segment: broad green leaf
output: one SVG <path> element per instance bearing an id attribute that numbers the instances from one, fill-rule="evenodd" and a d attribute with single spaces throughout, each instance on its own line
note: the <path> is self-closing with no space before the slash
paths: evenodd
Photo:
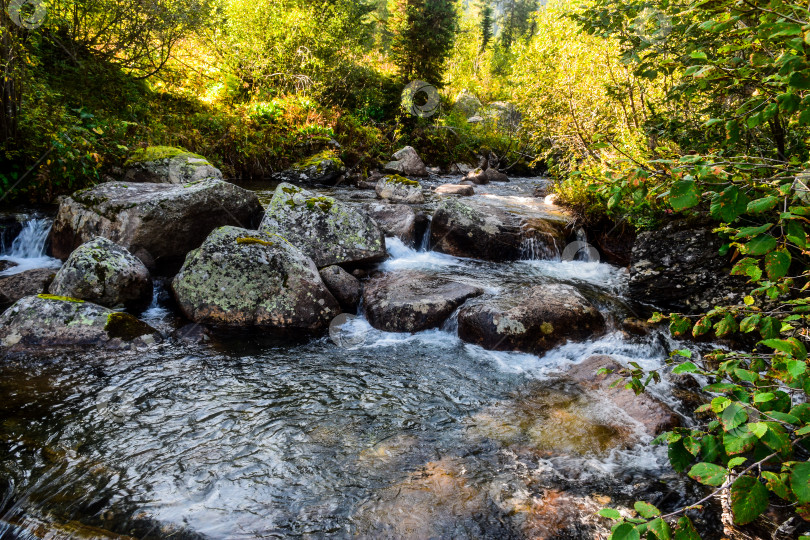
<path id="1" fill-rule="evenodd" d="M 744 333 L 748 333 L 756 329 L 762 317 L 760 313 L 755 313 L 743 319 L 740 323 L 740 331 Z"/>
<path id="2" fill-rule="evenodd" d="M 753 281 L 758 281 L 762 276 L 762 271 L 759 267 L 759 260 L 747 257 L 738 262 L 731 270 L 731 275 L 746 275 Z"/>
<path id="3" fill-rule="evenodd" d="M 806 233 L 802 224 L 802 223 L 797 220 L 789 220 L 785 227 L 788 241 L 803 249 L 807 247 L 806 237 Z"/>
<path id="4" fill-rule="evenodd" d="M 684 516 L 678 519 L 676 527 L 674 540 L 701 540 L 700 536 L 694 527 L 691 521 L 688 517 Z"/>
<path id="5" fill-rule="evenodd" d="M 749 202 L 749 197 L 736 186 L 732 185 L 713 198 L 711 204 L 711 212 L 712 216 L 725 222 L 732 222 L 738 218 L 741 214 L 745 213 Z"/>
<path id="6" fill-rule="evenodd" d="M 738 466 L 741 465 L 747 461 L 748 460 L 744 457 L 734 457 L 728 461 L 728 468 L 733 468 Z"/>
<path id="7" fill-rule="evenodd" d="M 765 339 L 775 338 L 779 335 L 780 327 L 779 320 L 774 317 L 768 316 L 762 318 L 759 323 L 759 328 L 761 337 Z"/>
<path id="8" fill-rule="evenodd" d="M 748 419 L 748 415 L 743 407 L 739 403 L 733 402 L 718 416 L 725 430 L 728 431 L 738 427 Z"/>
<path id="9" fill-rule="evenodd" d="M 749 476 L 741 476 L 733 483 L 730 491 L 731 507 L 734 518 L 734 522 L 739 525 L 744 525 L 753 521 L 767 509 L 768 505 L 768 491 L 764 485 L 756 478 Z"/>
<path id="10" fill-rule="evenodd" d="M 694 363 L 690 362 L 684 362 L 674 368 L 672 372 L 675 374 L 692 373 L 699 371 L 697 367 Z"/>
<path id="11" fill-rule="evenodd" d="M 698 320 L 692 330 L 693 337 L 699 337 L 711 331 L 713 325 L 709 317 L 703 317 Z"/>
<path id="12" fill-rule="evenodd" d="M 810 89 L 810 74 L 803 72 L 796 72 L 791 75 L 788 84 L 794 88 L 805 90 Z"/>
<path id="13" fill-rule="evenodd" d="M 791 377 L 795 379 L 803 374 L 807 371 L 807 366 L 805 362 L 800 360 L 795 360 L 791 359 L 786 361 L 787 370 Z"/>
<path id="14" fill-rule="evenodd" d="M 792 447 L 789 436 L 784 428 L 779 424 L 775 422 L 765 422 L 767 427 L 767 431 L 760 439 L 767 447 L 774 451 L 778 452 L 784 457 L 792 454 Z"/>
<path id="15" fill-rule="evenodd" d="M 608 540 L 640 540 L 640 535 L 633 525 L 629 523 L 622 523 L 617 526 L 613 529 L 611 534 Z"/>
<path id="16" fill-rule="evenodd" d="M 640 501 L 634 503 L 634 508 L 639 515 L 645 519 L 649 519 L 660 515 L 661 513 L 659 509 L 652 505 L 648 503 Z"/>
<path id="17" fill-rule="evenodd" d="M 795 465 L 792 469 L 790 476 L 790 481 L 791 489 L 800 503 L 806 503 L 810 502 L 810 462 L 803 462 Z"/>
<path id="18" fill-rule="evenodd" d="M 693 456 L 685 448 L 683 442 L 680 440 L 669 444 L 668 449 L 668 456 L 671 464 L 676 471 L 681 472 L 685 471 L 686 469 L 693 460 Z"/>
<path id="19" fill-rule="evenodd" d="M 681 211 L 694 206 L 700 202 L 700 194 L 697 186 L 694 180 L 682 180 L 674 183 L 670 191 L 670 204 L 675 211 Z"/>
<path id="20" fill-rule="evenodd" d="M 767 254 L 764 259 L 764 267 L 769 279 L 775 281 L 787 275 L 791 262 L 791 256 L 787 251 L 781 250 L 783 251 L 774 251 Z"/>
<path id="21" fill-rule="evenodd" d="M 606 508 L 598 511 L 598 515 L 609 519 L 618 520 L 622 519 L 621 514 L 617 510 L 610 508 Z"/>
<path id="22" fill-rule="evenodd" d="M 755 422 L 753 423 L 749 423 L 748 426 L 749 431 L 753 434 L 758 438 L 762 438 L 768 431 L 768 427 L 766 423 L 762 422 Z"/>
<path id="23" fill-rule="evenodd" d="M 772 223 L 768 223 L 763 225 L 754 227 L 744 227 L 740 229 L 738 233 L 734 235 L 733 239 L 739 239 L 750 238 L 758 235 L 768 231 L 773 225 Z"/>
<path id="24" fill-rule="evenodd" d="M 777 240 L 768 234 L 761 234 L 752 239 L 751 241 L 744 245 L 744 252 L 749 255 L 760 256 L 765 254 L 773 250 L 777 247 Z"/>
<path id="25" fill-rule="evenodd" d="M 723 467 L 709 463 L 696 463 L 691 469 L 688 474 L 693 479 L 705 485 L 716 486 L 720 486 L 725 482 L 727 475 L 727 470 Z"/>
<path id="26" fill-rule="evenodd" d="M 753 399 L 754 403 L 763 403 L 775 399 L 775 395 L 771 392 L 756 392 Z"/>
<path id="27" fill-rule="evenodd" d="M 752 201 L 748 203 L 746 210 L 749 213 L 756 214 L 765 212 L 770 210 L 774 208 L 779 201 L 779 198 L 772 196 L 767 196 Z"/>
<path id="28" fill-rule="evenodd" d="M 670 330 L 671 334 L 675 337 L 681 337 L 685 335 L 690 331 L 692 326 L 691 321 L 687 318 L 674 313 L 670 315 Z"/>
<path id="29" fill-rule="evenodd" d="M 722 337 L 736 332 L 739 328 L 735 319 L 733 315 L 729 313 L 726 313 L 723 318 L 715 326 L 715 332 L 718 337 Z"/>
<path id="30" fill-rule="evenodd" d="M 772 418 L 790 424 L 797 425 L 801 424 L 801 420 L 795 416 L 791 414 L 778 411 L 769 411 L 767 414 Z"/>
<path id="31" fill-rule="evenodd" d="M 769 471 L 762 471 L 761 475 L 766 482 L 766 487 L 782 499 L 789 500 L 793 499 L 793 495 L 788 486 L 787 485 L 788 477 L 787 473 L 779 474 Z"/>
<path id="32" fill-rule="evenodd" d="M 658 540 L 671 540 L 671 530 L 668 524 L 662 518 L 658 518 L 648 523 L 648 531 L 652 532 Z"/>
<path id="33" fill-rule="evenodd" d="M 723 434 L 723 446 L 726 452 L 730 456 L 743 453 L 752 450 L 758 440 L 755 435 L 752 434 L 745 429 L 740 428 Z"/>

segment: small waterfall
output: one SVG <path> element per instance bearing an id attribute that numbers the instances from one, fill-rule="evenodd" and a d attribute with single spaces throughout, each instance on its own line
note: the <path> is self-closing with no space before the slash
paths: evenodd
<path id="1" fill-rule="evenodd" d="M 588 244 L 587 233 L 580 227 L 576 232 L 577 242 L 584 247 L 578 250 L 575 259 L 576 260 L 584 262 L 599 262 L 598 252 Z"/>
<path id="2" fill-rule="evenodd" d="M 424 233 L 417 251 L 424 252 L 430 251 L 430 241 L 432 225 L 432 219 L 429 219 L 427 227 Z"/>
<path id="3" fill-rule="evenodd" d="M 52 220 L 45 218 L 37 218 L 27 221 L 22 230 L 12 243 L 11 248 L 7 253 L 1 253 L 9 258 L 22 259 L 32 259 L 45 257 L 46 245 L 52 226 Z"/>
<path id="4" fill-rule="evenodd" d="M 560 260 L 560 250 L 553 235 L 548 235 L 551 242 L 535 237 L 524 237 L 521 243 L 521 251 L 520 260 Z"/>

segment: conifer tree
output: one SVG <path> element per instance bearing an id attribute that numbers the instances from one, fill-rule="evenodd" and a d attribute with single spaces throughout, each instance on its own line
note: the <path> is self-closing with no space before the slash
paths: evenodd
<path id="1" fill-rule="evenodd" d="M 422 80 L 441 87 L 445 61 L 451 53 L 457 29 L 458 15 L 453 0 L 395 0 L 389 21 L 392 37 L 391 54 L 401 76 L 405 81 Z"/>

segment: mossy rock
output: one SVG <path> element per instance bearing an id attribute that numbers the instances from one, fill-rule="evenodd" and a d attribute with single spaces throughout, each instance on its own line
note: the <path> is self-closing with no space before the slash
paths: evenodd
<path id="1" fill-rule="evenodd" d="M 387 200 L 393 203 L 420 204 L 424 202 L 425 198 L 421 188 L 421 184 L 417 181 L 409 179 L 399 175 L 390 175 L 384 177 L 379 180 L 375 188 L 377 195 L 382 199 Z"/>
<path id="2" fill-rule="evenodd" d="M 342 176 L 345 171 L 345 165 L 335 151 L 329 150 L 325 150 L 296 163 L 288 170 L 274 175 L 278 179 L 287 182 L 306 184 L 318 184 L 329 185 L 333 184 Z"/>
<path id="3" fill-rule="evenodd" d="M 180 148 L 161 146 L 152 146 L 135 151 L 125 164 L 126 170 L 124 180 L 131 182 L 144 182 L 188 185 L 206 178 L 223 179 L 222 172 L 203 157 Z"/>

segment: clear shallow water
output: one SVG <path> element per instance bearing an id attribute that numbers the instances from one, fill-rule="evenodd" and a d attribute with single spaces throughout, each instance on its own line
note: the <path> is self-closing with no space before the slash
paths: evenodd
<path id="1" fill-rule="evenodd" d="M 624 270 L 589 262 L 531 261 L 497 264 L 416 251 L 389 238 L 390 259 L 381 265 L 381 270 L 420 269 L 481 286 L 491 295 L 539 283 L 564 282 L 577 286 L 609 317 L 611 332 L 585 343 L 563 345 L 543 356 L 489 351 L 459 341 L 453 318 L 440 329 L 408 335 L 379 332 L 360 317 L 351 322 L 351 331 L 361 337 L 350 348 L 336 346 L 328 337 L 282 342 L 253 335 L 216 336 L 201 344 L 169 338 L 152 349 L 134 353 L 76 352 L 47 359 L 16 358 L 0 363 L 0 493 L 12 494 L 0 516 L 0 537 L 16 523 L 17 537 L 31 534 L 40 519 L 59 527 L 79 523 L 137 537 L 251 538 L 256 537 L 453 537 L 462 538 L 589 537 L 576 525 L 586 523 L 598 508 L 591 499 L 624 501 L 646 493 L 666 507 L 686 498 L 689 487 L 673 477 L 663 449 L 641 444 L 650 439 L 629 419 L 561 379 L 563 369 L 594 354 L 611 354 L 622 363 L 633 360 L 649 368 L 662 368 L 672 344 L 663 334 L 634 339 L 617 330 L 617 322 L 634 311 L 622 297 L 626 278 Z M 158 286 L 153 304 L 141 317 L 167 335 L 183 323 L 174 312 L 164 286 Z M 573 511 L 574 529 L 564 528 L 541 513 L 548 506 L 556 517 Z M 652 391 L 674 405 L 667 380 Z M 549 494 L 559 494 L 566 509 L 554 507 Z"/>

